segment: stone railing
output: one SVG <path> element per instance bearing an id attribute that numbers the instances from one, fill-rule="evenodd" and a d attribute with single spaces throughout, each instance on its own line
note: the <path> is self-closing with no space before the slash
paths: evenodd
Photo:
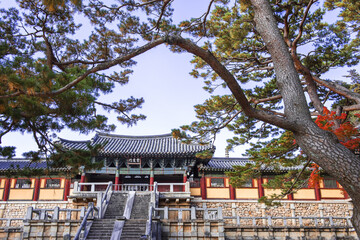
<path id="1" fill-rule="evenodd" d="M 53 209 L 36 209 L 32 207 L 28 207 L 26 215 L 24 219 L 22 238 L 23 240 L 32 239 L 70 239 L 75 236 L 76 231 L 80 225 L 81 219 L 85 214 L 85 206 L 80 209 L 63 209 L 56 207 Z"/>
<path id="2" fill-rule="evenodd" d="M 205 220 L 223 220 L 222 209 L 221 207 L 215 208 L 200 208 L 196 207 L 186 208 L 174 208 L 165 207 L 161 208 L 157 208 L 153 209 L 157 212 L 157 216 L 160 216 L 160 219 L 170 220 L 168 219 L 175 220 L 181 222 L 185 220 L 194 220 L 198 219 Z M 174 214 L 170 214 L 170 212 L 174 212 Z M 178 216 L 176 217 L 174 219 L 174 216 Z M 201 217 L 199 219 L 199 216 L 203 216 Z M 168 216 L 172 216 L 171 218 Z"/>
<path id="3" fill-rule="evenodd" d="M 82 192 L 83 193 L 94 193 L 106 191 L 106 189 L 109 183 L 107 182 L 100 182 L 84 183 L 74 182 L 74 187 L 73 192 L 74 194 Z"/>
<path id="4" fill-rule="evenodd" d="M 152 187 L 148 184 L 113 184 L 113 191 L 122 191 L 126 192 L 131 191 L 148 191 L 152 190 L 149 188 Z"/>
<path id="5" fill-rule="evenodd" d="M 158 187 L 158 191 L 163 193 L 168 192 L 172 192 L 170 193 L 177 192 L 190 192 L 190 183 L 188 182 L 184 183 L 157 183 Z"/>
<path id="6" fill-rule="evenodd" d="M 28 207 L 26 215 L 24 220 L 26 221 L 33 220 L 77 220 L 83 217 L 85 213 L 85 206 L 80 209 L 61 209 L 58 207 L 53 208 L 55 209 L 35 209 L 32 207 Z"/>
<path id="7" fill-rule="evenodd" d="M 321 238 L 322 239 L 338 239 L 336 238 L 357 239 L 356 234 L 350 222 L 350 217 L 315 217 L 310 216 L 286 217 L 271 217 L 273 216 L 259 217 L 223 216 L 223 210 L 221 207 L 215 208 L 197 207 L 193 206 L 189 208 L 173 208 L 167 207 L 159 208 L 155 208 L 154 218 L 160 218 L 163 237 L 168 238 L 181 239 L 212 238 L 220 240 L 231 239 L 255 238 L 264 239 L 294 239 L 305 238 L 311 236 L 311 239 Z M 182 231 L 172 231 L 172 229 L 185 229 Z"/>
<path id="8" fill-rule="evenodd" d="M 263 217 L 242 217 L 238 216 L 236 217 L 224 217 L 224 219 L 231 219 L 236 220 L 236 226 L 240 227 L 259 228 L 263 228 L 267 227 L 270 228 L 290 228 L 288 227 L 295 228 L 332 228 L 330 229 L 339 228 L 347 228 L 345 229 L 353 228 L 350 217 L 331 217 L 333 216 L 325 217 L 319 217 L 313 216 L 305 217 L 301 216 L 295 217 L 275 217 L 271 216 Z"/>
<path id="9" fill-rule="evenodd" d="M 75 182 L 74 187 L 73 194 L 84 193 L 97 193 L 106 191 L 109 183 L 100 182 L 84 183 Z M 165 193 L 190 193 L 190 182 L 184 183 L 157 183 L 158 188 L 158 192 Z M 113 191 L 126 191 L 124 192 L 133 191 L 152 191 L 154 185 L 146 184 L 112 184 L 111 189 Z"/>
<path id="10" fill-rule="evenodd" d="M 7 229 L 13 227 L 17 228 L 23 225 L 23 220 L 25 219 L 21 218 L 0 218 L 0 229 Z"/>

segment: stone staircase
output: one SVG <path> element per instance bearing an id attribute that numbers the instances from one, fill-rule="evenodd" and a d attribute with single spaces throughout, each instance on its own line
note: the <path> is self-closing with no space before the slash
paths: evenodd
<path id="1" fill-rule="evenodd" d="M 109 203 L 104 216 L 104 219 L 94 219 L 93 223 L 91 227 L 88 235 L 86 239 L 92 240 L 99 239 L 110 240 L 114 226 L 115 220 L 123 215 L 124 210 L 127 198 L 127 193 L 123 193 L 113 192 Z"/>
<path id="2" fill-rule="evenodd" d="M 124 218 L 123 216 L 128 196 L 128 193 L 117 192 L 113 192 L 109 203 L 107 208 L 103 219 L 94 219 L 88 235 L 86 239 L 89 240 L 97 240 L 99 239 L 110 240 L 114 227 L 115 222 L 117 219 Z M 125 224 L 122 222 L 123 226 L 121 234 L 121 240 L 128 239 L 146 239 L 145 234 L 148 217 L 149 204 L 151 199 L 151 193 L 136 193 L 131 211 L 130 219 L 125 220 Z"/>
<path id="3" fill-rule="evenodd" d="M 104 216 L 105 219 L 115 219 L 119 217 L 123 216 L 124 211 L 128 195 L 127 193 L 117 192 L 113 192 L 109 203 Z"/>
<path id="4" fill-rule="evenodd" d="M 141 193 L 137 193 L 135 196 L 133 207 L 130 219 L 148 219 L 149 204 L 151 199 L 151 194 L 147 193 L 148 194 Z"/>
<path id="5" fill-rule="evenodd" d="M 122 233 L 121 238 L 121 240 L 129 239 L 147 239 L 145 235 L 146 228 L 146 224 L 147 220 L 143 219 L 128 219 L 130 220 L 126 220 L 125 223 Z"/>
<path id="6" fill-rule="evenodd" d="M 100 240 L 98 239 L 106 240 L 110 240 L 111 238 L 112 233 L 114 225 L 115 219 L 94 219 L 93 223 L 92 224 L 88 235 L 86 239 L 87 240 Z"/>
<path id="7" fill-rule="evenodd" d="M 146 239 L 146 237 L 144 238 L 140 238 L 145 235 L 146 228 L 146 224 L 148 219 L 148 214 L 149 206 L 151 195 L 149 194 L 137 193 L 135 196 L 134 202 L 132 210 L 130 219 L 126 220 L 125 223 L 124 227 L 122 232 L 121 239 Z"/>

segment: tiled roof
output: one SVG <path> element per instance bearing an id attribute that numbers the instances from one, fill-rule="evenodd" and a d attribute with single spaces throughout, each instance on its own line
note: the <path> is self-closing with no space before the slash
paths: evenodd
<path id="1" fill-rule="evenodd" d="M 203 165 L 199 168 L 200 170 L 209 171 L 228 171 L 233 169 L 233 166 L 244 166 L 248 163 L 252 164 L 254 162 L 246 158 L 212 158 L 209 162 Z M 296 166 L 294 167 L 282 167 L 281 166 L 280 171 L 285 171 L 301 169 L 303 167 L 301 166 Z M 261 169 L 265 172 L 270 172 L 274 171 L 274 168 L 270 167 L 266 167 L 268 168 Z"/>
<path id="2" fill-rule="evenodd" d="M 32 162 L 31 160 L 27 159 L 20 159 L 14 158 L 16 159 L 0 159 L 0 171 L 13 170 L 19 169 L 23 169 L 28 167 L 34 169 L 45 169 L 49 166 L 50 169 L 56 171 L 65 171 L 69 169 L 65 168 L 61 168 L 55 169 L 50 167 L 48 162 L 44 160 L 42 160 L 38 162 Z"/>
<path id="3" fill-rule="evenodd" d="M 215 171 L 223 171 L 232 170 L 233 168 L 233 166 L 244 166 L 248 163 L 254 163 L 246 158 L 213 158 L 206 164 L 199 168 L 202 170 Z"/>
<path id="4" fill-rule="evenodd" d="M 100 144 L 104 144 L 104 147 L 100 151 L 100 155 L 109 156 L 143 157 L 145 156 L 150 157 L 174 157 L 172 156 L 194 157 L 196 153 L 197 153 L 207 150 L 215 151 L 212 144 L 207 145 L 191 144 L 185 144 L 174 138 L 173 138 L 171 134 L 147 136 L 134 136 L 118 135 L 101 133 L 97 133 L 95 137 L 90 141 L 73 141 L 62 139 L 60 139 L 61 143 L 65 148 L 72 149 L 87 149 L 87 144 L 90 143 L 91 145 Z"/>

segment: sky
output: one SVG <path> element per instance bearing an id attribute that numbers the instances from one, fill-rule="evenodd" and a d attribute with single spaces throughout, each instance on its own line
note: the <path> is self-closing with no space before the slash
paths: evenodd
<path id="1" fill-rule="evenodd" d="M 201 79 L 195 79 L 188 74 L 192 69 L 192 65 L 190 62 L 192 55 L 183 53 L 172 53 L 166 46 L 162 45 L 135 58 L 137 65 L 133 68 L 134 72 L 132 75 L 128 84 L 124 86 L 117 87 L 111 95 L 102 96 L 101 100 L 107 102 L 113 102 L 120 98 L 124 99 L 131 96 L 144 98 L 145 102 L 142 109 L 137 110 L 136 113 L 141 113 L 147 116 L 146 120 L 138 122 L 137 125 L 130 127 L 123 125 L 116 120 L 116 114 L 112 113 L 108 115 L 109 119 L 109 123 L 115 123 L 117 127 L 113 134 L 126 135 L 156 135 L 170 133 L 172 129 L 177 128 L 182 125 L 191 123 L 196 120 L 195 114 L 193 106 L 205 102 L 203 101 L 211 96 L 202 89 L 203 83 Z M 175 2 L 174 22 L 192 16 L 199 16 L 207 9 L 206 0 L 184 0 Z M 2 140 L 2 146 L 16 146 L 16 157 L 23 157 L 21 153 L 37 149 L 35 142 L 30 134 L 10 133 L 4 136 Z M 218 135 L 214 144 L 216 147 L 215 157 L 225 157 L 226 139 L 232 135 L 225 132 Z M 80 134 L 69 130 L 65 130 L 57 134 L 61 138 L 72 140 L 88 140 L 95 136 L 95 132 L 88 135 Z M 236 148 L 233 152 L 229 152 L 231 157 L 242 157 L 242 153 L 245 153 L 246 146 Z M 3 6 L 15 4 L 11 1 L 1 1 Z M 86 34 L 86 28 L 83 28 L 84 34 Z M 222 94 L 228 90 L 221 90 Z"/>

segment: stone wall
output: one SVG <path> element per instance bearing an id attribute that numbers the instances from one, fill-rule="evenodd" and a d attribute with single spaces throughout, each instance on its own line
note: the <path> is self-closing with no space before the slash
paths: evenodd
<path id="1" fill-rule="evenodd" d="M 25 240 L 36 240 L 40 239 L 55 240 L 70 240 L 74 238 L 79 227 L 81 222 L 80 220 L 69 220 L 71 221 L 66 220 L 48 221 L 36 220 L 32 220 L 24 223 L 24 227 L 22 239 Z"/>
<path id="2" fill-rule="evenodd" d="M 325 217 L 329 216 L 336 217 L 347 217 L 352 216 L 353 208 L 351 201 L 343 200 L 334 200 L 312 201 L 281 201 L 280 205 L 271 207 L 256 201 L 228 200 L 194 200 L 190 203 L 194 206 L 199 207 L 216 208 L 221 207 L 223 211 L 223 216 L 234 216 L 238 215 L 244 217 L 257 217 L 274 216 L 287 217 L 310 216 Z"/>
<path id="3" fill-rule="evenodd" d="M 175 240 L 205 240 L 209 239 L 214 240 L 240 240 L 238 239 L 247 240 L 298 240 L 300 239 L 305 240 L 328 240 L 341 239 L 354 240 L 358 239 L 355 232 L 344 228 L 338 228 L 334 229 L 328 228 L 266 228 L 259 227 L 255 228 L 245 228 L 230 226 L 221 221 L 213 220 L 203 221 L 205 220 L 185 221 L 180 222 L 172 220 L 162 220 L 162 239 Z"/>

